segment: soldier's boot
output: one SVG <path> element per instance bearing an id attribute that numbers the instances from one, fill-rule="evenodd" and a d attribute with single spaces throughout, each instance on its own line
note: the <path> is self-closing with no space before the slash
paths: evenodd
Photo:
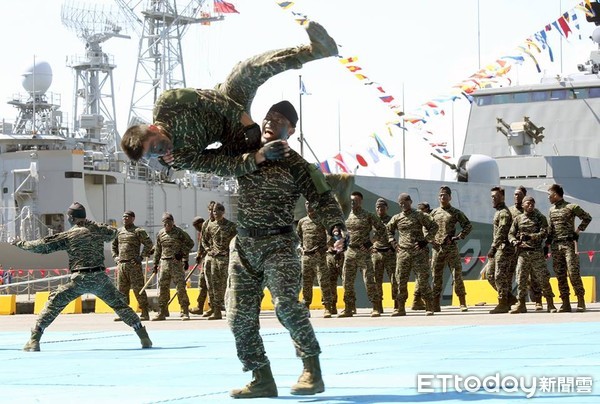
<path id="1" fill-rule="evenodd" d="M 306 30 L 310 40 L 310 52 L 314 59 L 318 59 L 338 55 L 338 47 L 334 39 L 330 36 L 322 25 L 311 20 L 306 27 Z"/>
<path id="2" fill-rule="evenodd" d="M 468 311 L 468 307 L 466 303 L 466 296 L 464 295 L 460 296 L 459 297 L 460 311 L 462 312 L 466 312 Z"/>
<path id="3" fill-rule="evenodd" d="M 433 308 L 434 312 L 441 312 L 441 296 L 439 295 L 434 295 L 432 302 L 433 304 Z"/>
<path id="4" fill-rule="evenodd" d="M 204 310 L 204 306 L 207 298 L 207 291 L 204 289 L 200 289 L 199 296 L 197 300 L 198 306 L 190 310 L 190 314 L 202 315 Z"/>
<path id="5" fill-rule="evenodd" d="M 323 380 L 318 356 L 313 356 L 302 359 L 304 367 L 303 371 L 299 378 L 297 383 L 291 387 L 290 393 L 293 395 L 312 395 L 324 392 L 325 388 Z"/>
<path id="6" fill-rule="evenodd" d="M 577 297 L 578 303 L 577 301 L 577 306 L 576 311 L 579 312 L 584 312 L 586 311 L 586 307 L 584 297 L 584 295 L 578 295 Z"/>
<path id="7" fill-rule="evenodd" d="M 562 298 L 562 304 L 559 309 L 558 311 L 561 312 L 570 312 L 572 311 L 570 303 L 570 299 L 567 295 L 567 297 Z"/>
<path id="8" fill-rule="evenodd" d="M 142 308 L 141 310 L 140 321 L 148 321 L 150 320 L 148 308 Z"/>
<path id="9" fill-rule="evenodd" d="M 552 297 L 548 297 L 547 299 L 546 297 L 547 305 L 547 312 L 552 313 L 556 313 L 557 311 L 557 310 L 554 304 L 553 299 Z"/>
<path id="10" fill-rule="evenodd" d="M 382 300 L 379 300 L 378 303 L 378 310 L 380 313 L 381 314 L 385 313 L 384 312 L 383 304 Z"/>
<path id="11" fill-rule="evenodd" d="M 143 349 L 152 347 L 152 342 L 149 337 L 147 331 L 145 327 L 141 327 L 135 331 L 139 338 Z"/>
<path id="12" fill-rule="evenodd" d="M 213 311 L 212 306 L 210 309 L 203 314 L 202 313 L 202 317 L 209 317 L 213 314 L 214 310 Z"/>
<path id="13" fill-rule="evenodd" d="M 23 351 L 32 352 L 39 352 L 40 350 L 40 342 L 43 332 L 40 328 L 36 327 L 31 330 L 31 335 L 30 339 L 25 345 L 23 349 Z"/>
<path id="14" fill-rule="evenodd" d="M 510 292 L 508 298 L 508 302 L 507 302 L 509 307 L 517 303 L 518 303 L 518 299 L 511 293 Z"/>
<path id="15" fill-rule="evenodd" d="M 222 318 L 222 314 L 221 310 L 214 310 L 212 315 L 208 317 L 208 320 L 221 320 Z"/>
<path id="16" fill-rule="evenodd" d="M 434 304 L 433 299 L 430 299 L 425 301 L 425 307 L 426 305 L 425 313 L 426 311 L 426 316 L 433 316 L 434 314 Z"/>
<path id="17" fill-rule="evenodd" d="M 411 309 L 414 310 L 425 310 L 426 308 L 425 303 L 422 298 L 420 294 L 414 294 L 413 305 L 412 303 Z"/>
<path id="18" fill-rule="evenodd" d="M 190 320 L 189 310 L 189 306 L 182 306 L 181 309 L 181 320 L 184 321 Z"/>
<path id="19" fill-rule="evenodd" d="M 354 314 L 351 307 L 347 306 L 346 306 L 343 311 L 338 314 L 338 318 L 342 318 L 353 317 Z"/>
<path id="20" fill-rule="evenodd" d="M 524 298 L 518 300 L 518 304 L 510 311 L 510 314 L 516 314 L 523 313 L 527 313 L 526 303 Z"/>
<path id="21" fill-rule="evenodd" d="M 338 314 L 337 305 L 337 301 L 333 301 L 331 305 L 330 312 L 332 315 L 336 315 Z"/>
<path id="22" fill-rule="evenodd" d="M 331 304 L 325 304 L 324 307 L 323 318 L 330 318 L 332 317 L 332 313 Z"/>
<path id="23" fill-rule="evenodd" d="M 372 305 L 372 311 L 370 315 L 372 317 L 380 317 L 381 314 L 379 310 L 379 306 L 377 302 L 374 302 Z"/>
<path id="24" fill-rule="evenodd" d="M 391 315 L 392 317 L 401 316 L 406 316 L 405 303 L 403 302 L 398 302 L 397 308 L 394 311 Z"/>
<path id="25" fill-rule="evenodd" d="M 542 298 L 541 296 L 535 298 L 535 311 L 543 311 L 543 307 Z"/>
<path id="26" fill-rule="evenodd" d="M 508 303 L 507 298 L 503 298 L 499 299 L 499 304 L 493 309 L 488 312 L 491 314 L 495 314 L 508 313 L 510 310 L 510 306 Z"/>
<path id="27" fill-rule="evenodd" d="M 163 307 L 161 307 L 159 312 L 153 319 L 152 317 L 152 321 L 164 321 L 168 315 L 168 309 Z"/>
<path id="28" fill-rule="evenodd" d="M 268 364 L 258 369 L 252 371 L 253 377 L 252 381 L 241 389 L 234 389 L 230 392 L 230 396 L 234 398 L 248 398 L 271 397 L 277 397 L 278 395 L 277 387 L 274 380 L 269 363 Z"/>

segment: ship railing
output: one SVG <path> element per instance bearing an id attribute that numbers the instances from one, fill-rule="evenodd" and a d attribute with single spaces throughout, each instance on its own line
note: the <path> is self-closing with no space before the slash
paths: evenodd
<path id="1" fill-rule="evenodd" d="M 38 215 L 35 214 L 30 206 L 25 206 L 20 210 L 16 208 L 0 208 L 0 242 L 10 242 L 17 238 L 23 240 L 29 241 L 54 234 L 54 229 L 48 226 L 40 220 Z M 0 265 L 3 263 L 0 260 Z"/>

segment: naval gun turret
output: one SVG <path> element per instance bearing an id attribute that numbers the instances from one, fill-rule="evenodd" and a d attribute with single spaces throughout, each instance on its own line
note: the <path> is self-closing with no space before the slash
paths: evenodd
<path id="1" fill-rule="evenodd" d="M 486 183 L 493 184 L 498 184 L 500 178 L 498 164 L 494 159 L 488 156 L 479 154 L 465 155 L 461 156 L 456 164 L 450 162 L 445 160 L 433 153 L 431 153 L 432 156 L 456 172 L 458 182 Z"/>

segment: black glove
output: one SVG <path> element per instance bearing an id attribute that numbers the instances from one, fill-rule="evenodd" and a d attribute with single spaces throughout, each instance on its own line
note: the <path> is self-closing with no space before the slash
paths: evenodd
<path id="1" fill-rule="evenodd" d="M 543 251 L 544 257 L 547 257 L 549 253 L 549 245 L 546 245 L 543 247 Z"/>
<path id="2" fill-rule="evenodd" d="M 154 266 L 153 269 L 152 273 L 155 274 L 157 274 L 159 269 L 158 266 Z"/>
<path id="3" fill-rule="evenodd" d="M 174 255 L 174 256 L 176 260 L 180 261 L 184 257 L 183 253 L 179 252 Z"/>
<path id="4" fill-rule="evenodd" d="M 424 248 L 428 245 L 428 241 L 424 240 L 420 240 L 422 241 L 417 241 L 417 243 L 416 243 L 419 249 L 423 249 Z"/>
<path id="5" fill-rule="evenodd" d="M 520 237 L 520 240 L 523 241 L 527 241 L 531 240 L 531 236 L 526 234 L 522 234 Z"/>
<path id="6" fill-rule="evenodd" d="M 573 236 L 573 240 L 575 241 L 578 241 L 579 239 L 579 234 L 576 232 L 574 232 L 572 238 Z"/>
<path id="7" fill-rule="evenodd" d="M 187 261 L 183 261 L 183 265 L 184 271 L 189 269 L 189 262 Z"/>
<path id="8" fill-rule="evenodd" d="M 487 257 L 490 258 L 494 258 L 495 255 L 497 251 L 497 248 L 493 246 L 488 250 Z"/>
<path id="9" fill-rule="evenodd" d="M 138 256 L 134 258 L 135 262 L 139 264 L 141 264 L 143 260 L 144 259 L 140 256 Z"/>
<path id="10" fill-rule="evenodd" d="M 283 142 L 282 140 L 275 140 L 265 144 L 260 150 L 264 155 L 267 160 L 280 160 L 284 158 L 286 153 L 287 146 Z"/>

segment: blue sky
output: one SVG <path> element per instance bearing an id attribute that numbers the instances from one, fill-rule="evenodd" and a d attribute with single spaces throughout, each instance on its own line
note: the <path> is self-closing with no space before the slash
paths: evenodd
<path id="1" fill-rule="evenodd" d="M 368 2 L 352 0 L 298 0 L 293 9 L 323 24 L 340 45 L 340 54 L 357 57 L 364 72 L 398 100 L 404 99 L 405 110 L 410 111 L 438 95 L 446 93 L 450 87 L 499 57 L 509 53 L 526 38 L 576 5 L 578 1 L 556 0 L 454 0 L 372 0 Z M 334 58 L 310 63 L 300 71 L 287 72 L 271 80 L 259 91 L 252 110 L 254 120 L 260 120 L 270 105 L 282 99 L 290 99 L 298 108 L 298 75 L 301 74 L 310 96 L 303 97 L 303 121 L 304 135 L 320 160 L 336 155 L 339 144 L 344 149 L 362 149 L 373 132 L 386 133 L 386 122 L 394 117 L 388 108 Z M 225 20 L 208 27 L 195 27 L 187 32 L 183 45 L 188 86 L 209 88 L 224 78 L 236 62 L 265 50 L 296 45 L 308 41 L 304 30 L 294 22 L 290 12 L 280 9 L 273 0 L 230 0 L 241 13 L 226 16 Z M 0 101 L 8 100 L 13 93 L 23 92 L 20 74 L 34 59 L 48 61 L 53 68 L 54 78 L 50 91 L 61 94 L 63 109 L 72 120 L 73 73 L 65 65 L 65 57 L 84 53 L 84 44 L 60 22 L 61 0 L 20 0 L 0 3 L 0 10 L 5 17 L 0 32 L 3 42 L 3 56 L 0 62 Z M 114 75 L 117 109 L 118 131 L 124 132 L 129 105 L 136 61 L 138 40 L 131 30 L 132 40 L 112 38 L 103 44 L 104 51 L 113 55 L 117 66 Z M 589 40 L 563 42 L 562 66 L 565 72 L 576 71 L 576 64 L 586 61 L 592 44 Z M 468 109 L 456 108 L 454 116 L 456 159 L 460 154 L 460 146 Z M 513 71 L 513 81 L 523 83 L 539 81 L 540 77 L 530 62 Z M 407 154 L 423 159 L 427 157 L 419 139 L 407 138 Z M 542 63 L 549 76 L 560 72 L 560 47 L 554 47 L 557 63 Z M 15 108 L 0 102 L 0 118 L 14 121 Z M 450 141 L 447 122 L 438 130 Z M 308 152 L 304 153 L 309 162 L 316 159 Z M 588 36 L 593 26 L 587 24 L 584 29 Z M 94 3 L 107 4 L 110 0 L 101 0 Z M 298 141 L 292 140 L 292 145 L 297 149 Z M 479 7 L 479 43 L 477 17 Z M 399 151 L 399 143 L 391 146 Z"/>

